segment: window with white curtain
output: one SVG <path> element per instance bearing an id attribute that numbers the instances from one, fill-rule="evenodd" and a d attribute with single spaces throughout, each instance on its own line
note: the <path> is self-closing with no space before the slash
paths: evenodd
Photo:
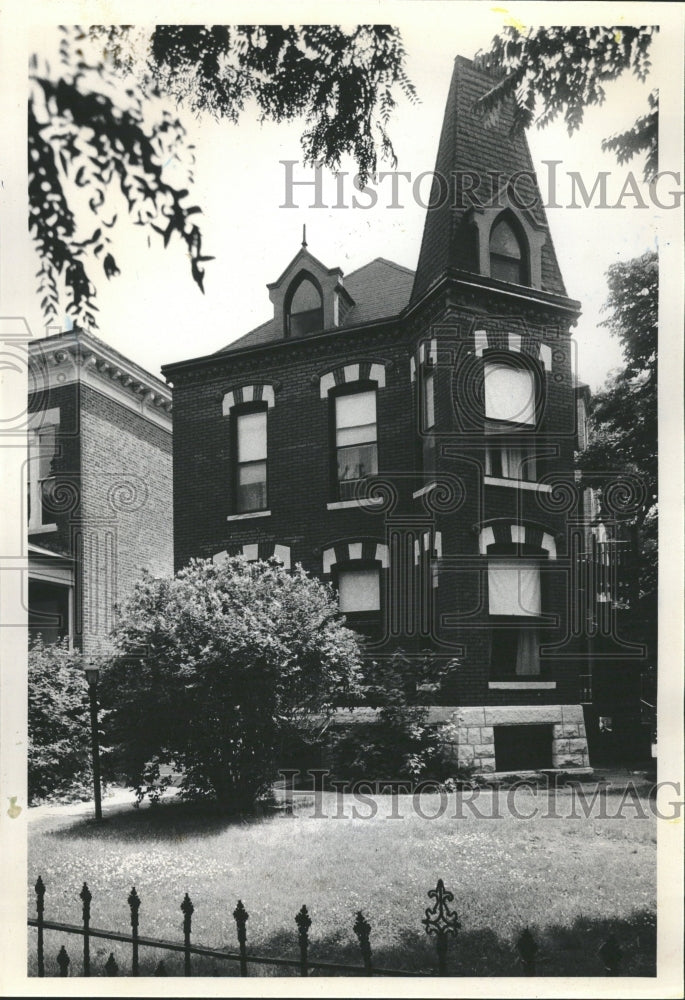
<path id="1" fill-rule="evenodd" d="M 339 607 L 342 612 L 364 612 L 380 610 L 380 575 L 378 567 L 355 568 L 343 568 L 338 569 L 337 576 Z"/>
<path id="2" fill-rule="evenodd" d="M 536 386 L 534 373 L 529 369 L 502 361 L 493 361 L 485 362 L 484 371 L 484 383 L 485 419 L 525 425 L 536 425 Z"/>
<path id="3" fill-rule="evenodd" d="M 376 397 L 375 388 L 335 396 L 335 438 L 338 491 L 341 500 L 354 498 L 357 484 L 368 476 L 376 474 L 378 470 L 377 450 Z"/>
<path id="4" fill-rule="evenodd" d="M 540 645 L 539 629 L 507 624 L 493 628 L 491 642 L 491 676 L 499 678 L 509 677 L 536 676 L 541 672 L 539 649 Z"/>
<path id="5" fill-rule="evenodd" d="M 533 482 L 537 480 L 537 465 L 535 444 L 530 439 L 513 444 L 500 444 L 491 439 L 487 444 L 485 462 L 485 474 L 492 477 Z"/>
<path id="6" fill-rule="evenodd" d="M 493 557 L 488 561 L 488 591 L 490 615 L 516 616 L 539 616 L 541 612 L 541 599 L 540 570 L 538 564 L 532 560 L 512 559 Z"/>
<path id="7" fill-rule="evenodd" d="M 236 512 L 260 511 L 267 508 L 267 408 L 255 411 L 236 414 L 236 449 L 237 453 L 236 472 Z"/>

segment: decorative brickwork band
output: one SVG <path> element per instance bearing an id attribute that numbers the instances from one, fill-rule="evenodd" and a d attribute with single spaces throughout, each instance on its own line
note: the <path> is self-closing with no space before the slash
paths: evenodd
<path id="1" fill-rule="evenodd" d="M 339 385 L 349 384 L 361 381 L 375 381 L 380 389 L 385 387 L 385 365 L 381 363 L 375 363 L 367 361 L 357 362 L 338 367 L 320 376 L 320 395 L 322 399 L 326 398 L 330 390 Z"/>
<path id="2" fill-rule="evenodd" d="M 266 560 L 273 558 L 280 562 L 286 570 L 291 570 L 291 558 L 290 547 L 269 541 L 232 546 L 230 550 L 223 550 L 212 555 L 212 561 L 219 566 L 233 556 L 241 555 L 249 561 Z"/>
<path id="3" fill-rule="evenodd" d="M 322 557 L 324 574 L 330 574 L 333 565 L 359 560 L 380 562 L 383 569 L 388 568 L 389 563 L 388 556 L 388 548 L 386 544 L 370 540 L 339 542 L 324 550 Z"/>
<path id="4" fill-rule="evenodd" d="M 479 551 L 481 555 L 486 555 L 488 546 L 495 544 L 525 544 L 546 550 L 550 559 L 556 559 L 556 543 L 553 534 L 546 531 L 540 526 L 532 524 L 516 524 L 503 519 L 495 519 L 488 524 L 476 526 L 479 534 Z"/>
<path id="5" fill-rule="evenodd" d="M 245 403 L 258 402 L 266 402 L 269 408 L 273 408 L 275 403 L 274 389 L 272 384 L 255 384 L 242 386 L 235 389 L 224 394 L 222 404 L 222 412 L 224 416 L 228 416 L 232 408 L 237 405 Z"/>
<path id="6" fill-rule="evenodd" d="M 552 350 L 550 346 L 542 343 L 531 337 L 524 337 L 520 334 L 514 333 L 489 333 L 484 330 L 475 330 L 474 335 L 474 349 L 477 356 L 481 357 L 486 349 L 495 349 L 517 353 L 525 353 L 539 360 L 547 371 L 552 372 Z"/>

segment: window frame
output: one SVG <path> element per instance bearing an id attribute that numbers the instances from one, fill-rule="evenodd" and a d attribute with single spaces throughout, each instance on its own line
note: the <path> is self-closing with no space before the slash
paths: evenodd
<path id="1" fill-rule="evenodd" d="M 283 311 L 284 325 L 284 338 L 289 339 L 298 339 L 314 333 L 323 331 L 325 323 L 324 310 L 324 296 L 320 283 L 310 271 L 300 271 L 290 284 L 285 298 Z M 320 319 L 320 325 L 301 332 L 293 332 L 291 319 L 292 315 L 292 303 L 299 289 L 306 282 L 310 283 L 318 294 L 320 305 L 315 309 L 298 313 L 294 315 L 305 315 L 318 312 Z"/>
<path id="2" fill-rule="evenodd" d="M 236 404 L 231 410 L 231 461 L 232 513 L 242 515 L 259 514 L 269 510 L 269 414 L 268 401 L 261 400 Z M 245 509 L 241 508 L 239 500 L 240 494 L 240 467 L 251 463 L 239 461 L 239 423 L 240 417 L 259 412 L 263 412 L 265 416 L 265 446 L 266 456 L 264 460 L 265 472 L 265 499 L 263 507 Z"/>
<path id="3" fill-rule="evenodd" d="M 544 390 L 545 382 L 540 369 L 540 364 L 527 354 L 494 348 L 487 348 L 482 355 L 483 412 L 484 426 L 493 427 L 492 433 L 498 432 L 493 428 L 498 428 L 500 432 L 529 433 L 537 430 L 544 407 Z M 486 372 L 488 365 L 524 372 L 530 375 L 533 381 L 533 411 L 534 420 L 530 422 L 488 416 L 486 393 Z"/>
<path id="4" fill-rule="evenodd" d="M 44 520 L 43 499 L 43 484 L 54 480 L 58 477 L 53 470 L 47 477 L 33 476 L 32 472 L 40 473 L 41 451 L 41 435 L 48 430 L 54 432 L 54 445 L 51 458 L 51 466 L 62 456 L 62 445 L 59 439 L 61 416 L 59 406 L 46 411 L 37 411 L 29 415 L 29 423 L 27 439 L 27 500 L 28 504 L 27 517 L 27 530 L 29 534 L 57 531 L 56 515 L 53 511 L 51 521 Z"/>
<path id="5" fill-rule="evenodd" d="M 541 460 L 537 446 L 537 438 L 526 424 L 526 430 L 514 431 L 515 426 L 486 418 L 485 427 L 484 476 L 508 481 L 506 482 L 538 483 L 541 475 L 540 464 Z M 515 449 L 523 452 L 519 466 L 519 474 L 522 470 L 527 474 L 511 475 L 511 454 Z M 506 464 L 503 457 L 507 453 Z"/>
<path id="6" fill-rule="evenodd" d="M 523 623 L 514 616 L 494 616 L 490 628 L 489 680 L 511 681 L 516 680 L 540 680 L 546 673 L 540 653 L 540 648 L 542 644 L 541 635 L 541 626 L 536 619 L 525 618 Z M 532 634 L 537 648 L 536 662 L 537 670 L 518 673 L 517 666 L 521 639 L 525 633 Z M 495 646 L 494 640 L 497 634 L 500 644 L 506 648 L 513 648 L 511 666 L 507 668 L 503 667 L 500 662 L 494 664 L 493 657 Z"/>
<path id="7" fill-rule="evenodd" d="M 426 474 L 434 473 L 436 464 L 436 449 L 435 430 L 437 422 L 436 409 L 436 381 L 437 365 L 430 359 L 421 364 L 417 381 L 419 398 L 418 403 L 419 432 L 418 437 L 418 458 L 422 472 Z M 431 398 L 433 414 L 433 422 L 428 425 L 427 412 L 428 395 L 426 385 L 428 379 L 432 380 Z"/>
<path id="8" fill-rule="evenodd" d="M 488 619 L 492 622 L 499 622 L 509 620 L 513 622 L 527 622 L 531 627 L 536 623 L 541 624 L 547 621 L 545 610 L 546 596 L 543 581 L 544 577 L 542 566 L 549 561 L 549 553 L 543 548 L 519 542 L 503 543 L 494 542 L 487 546 L 485 555 L 488 586 Z M 538 588 L 540 599 L 540 608 L 537 614 L 504 615 L 490 612 L 489 575 L 491 560 L 511 563 L 520 561 L 521 569 L 537 568 L 538 578 Z"/>
<path id="9" fill-rule="evenodd" d="M 488 256 L 490 277 L 496 280 L 531 288 L 530 248 L 524 232 L 518 220 L 511 211 L 505 210 L 494 219 L 490 227 L 488 235 Z M 492 250 L 493 236 L 499 227 L 507 224 L 515 239 L 521 254 L 518 258 Z M 506 264 L 517 263 L 519 280 L 515 281 L 508 276 L 504 277 L 495 273 L 493 266 L 493 260 L 499 263 Z"/>
<path id="10" fill-rule="evenodd" d="M 332 582 L 338 598 L 338 605 L 340 613 L 345 615 L 346 620 L 361 624 L 376 624 L 380 618 L 384 603 L 383 586 L 382 563 L 379 559 L 363 559 L 347 560 L 334 564 L 331 568 Z M 371 570 L 376 571 L 378 580 L 379 607 L 375 609 L 348 611 L 343 611 L 339 605 L 340 588 L 339 584 L 341 572 Z"/>
<path id="11" fill-rule="evenodd" d="M 376 433 L 374 442 L 376 449 L 376 465 L 379 470 L 379 458 L 378 381 L 369 379 L 361 379 L 356 381 L 335 386 L 329 390 L 328 396 L 329 416 L 329 476 L 330 486 L 329 493 L 331 502 L 345 501 L 352 498 L 342 496 L 340 486 L 342 482 L 361 482 L 365 480 L 339 480 L 338 475 L 337 412 L 337 399 L 346 396 L 356 395 L 370 391 L 374 391 L 375 423 Z M 371 474 L 378 475 L 378 471 Z"/>

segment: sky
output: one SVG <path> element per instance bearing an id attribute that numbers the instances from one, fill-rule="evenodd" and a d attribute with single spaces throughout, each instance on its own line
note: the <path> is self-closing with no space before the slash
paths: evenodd
<path id="1" fill-rule="evenodd" d="M 400 207 L 393 207 L 388 184 L 378 187 L 378 205 L 369 210 L 351 208 L 351 177 L 346 178 L 345 209 L 311 207 L 311 188 L 296 188 L 294 208 L 285 207 L 285 160 L 296 160 L 295 178 L 311 179 L 313 173 L 302 165 L 299 139 L 304 123 L 259 125 L 254 108 L 249 108 L 237 125 L 181 114 L 197 151 L 191 200 L 202 208 L 203 249 L 216 258 L 207 265 L 204 296 L 192 282 L 184 247 L 179 240 L 162 249 L 161 238 L 121 221 L 115 243 L 121 276 L 98 284 L 99 337 L 157 375 L 162 364 L 215 352 L 273 315 L 265 285 L 277 278 L 299 248 L 305 224 L 309 250 L 325 264 L 349 272 L 380 255 L 413 269 L 417 261 L 426 210 L 401 186 Z M 605 272 L 613 262 L 630 259 L 657 245 L 659 213 L 641 186 L 647 208 L 637 208 L 635 197 L 624 196 L 622 208 L 572 207 L 570 172 L 579 171 L 589 191 L 599 170 L 608 171 L 609 204 L 615 204 L 630 171 L 641 183 L 642 159 L 619 168 L 613 155 L 600 152 L 601 139 L 629 126 L 646 108 L 647 93 L 658 84 L 668 64 L 659 57 L 660 38 L 654 44 L 654 68 L 646 84 L 626 76 L 608 86 L 605 105 L 587 110 L 582 128 L 570 138 L 562 122 L 529 133 L 529 142 L 543 192 L 547 192 L 548 160 L 558 160 L 557 207 L 548 209 L 548 219 L 568 294 L 582 302 L 583 312 L 576 331 L 579 376 L 596 390 L 621 359 L 620 346 L 600 324 L 607 292 Z M 396 17 L 407 50 L 407 70 L 421 101 L 413 106 L 401 97 L 389 129 L 398 159 L 397 170 L 417 175 L 433 169 L 454 57 L 459 54 L 469 57 L 487 46 L 508 16 L 481 3 L 472 18 L 457 17 L 456 5 L 434 4 L 430 8 L 445 19 L 437 32 L 433 18 Z M 57 30 L 50 26 L 32 31 L 31 42 L 40 54 L 51 53 Z M 335 179 L 324 174 L 324 203 L 335 203 Z M 45 329 L 36 300 L 29 313 L 33 331 Z M 353 163 L 344 163 L 342 168 L 354 173 Z"/>

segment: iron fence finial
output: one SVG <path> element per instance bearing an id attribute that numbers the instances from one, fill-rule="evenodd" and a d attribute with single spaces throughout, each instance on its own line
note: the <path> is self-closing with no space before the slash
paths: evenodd
<path id="1" fill-rule="evenodd" d="M 434 906 L 425 909 L 425 917 L 421 920 L 427 934 L 445 935 L 450 933 L 455 936 L 461 926 L 457 914 L 450 909 L 448 904 L 454 901 L 453 893 L 445 890 L 443 880 L 439 878 L 436 888 L 427 893 L 428 897 L 435 900 Z"/>
<path id="2" fill-rule="evenodd" d="M 435 889 L 428 892 L 428 897 L 435 900 L 434 906 L 426 908 L 422 923 L 428 935 L 436 934 L 436 949 L 438 957 L 438 971 L 441 976 L 446 975 L 447 963 L 446 959 L 448 935 L 452 934 L 455 938 L 460 925 L 457 914 L 450 909 L 448 904 L 454 900 L 453 894 L 445 889 L 443 880 L 439 879 Z"/>

